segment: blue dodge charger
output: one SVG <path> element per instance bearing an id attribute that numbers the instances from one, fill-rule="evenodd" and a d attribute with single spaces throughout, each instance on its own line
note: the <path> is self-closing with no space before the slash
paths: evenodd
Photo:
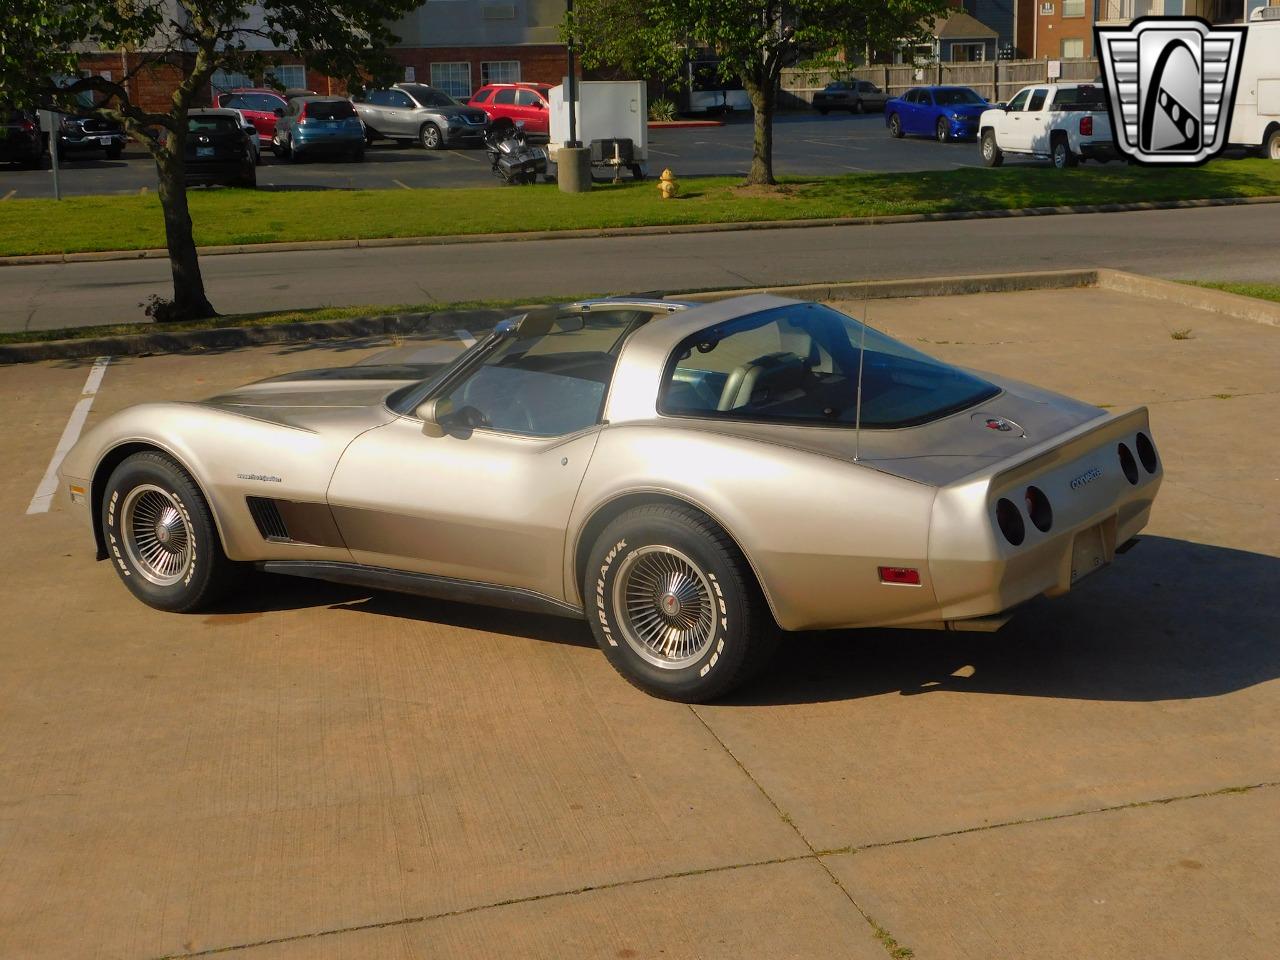
<path id="1" fill-rule="evenodd" d="M 957 139 L 976 139 L 978 121 L 982 112 L 989 107 L 989 102 L 970 88 L 951 86 L 926 86 L 909 89 L 904 95 L 890 99 L 885 106 L 886 124 L 892 137 L 899 138 L 907 134 L 920 134 L 934 137 L 941 142 Z"/>

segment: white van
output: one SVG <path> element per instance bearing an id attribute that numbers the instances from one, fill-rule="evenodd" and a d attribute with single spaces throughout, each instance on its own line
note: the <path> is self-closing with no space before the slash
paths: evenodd
<path id="1" fill-rule="evenodd" d="M 1260 148 L 1263 156 L 1280 161 L 1280 7 L 1264 7 L 1254 12 L 1249 23 L 1228 139 L 1232 145 Z"/>

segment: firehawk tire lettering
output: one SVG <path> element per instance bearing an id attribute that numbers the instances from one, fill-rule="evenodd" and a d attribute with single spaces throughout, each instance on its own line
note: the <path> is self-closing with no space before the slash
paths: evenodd
<path id="1" fill-rule="evenodd" d="M 611 646 L 616 647 L 617 642 L 612 635 L 612 630 L 607 618 L 604 596 L 604 589 L 605 577 L 612 562 L 626 545 L 625 539 L 618 541 L 606 556 L 604 562 L 600 568 L 600 575 L 597 580 L 596 593 L 599 620 L 605 639 Z"/>

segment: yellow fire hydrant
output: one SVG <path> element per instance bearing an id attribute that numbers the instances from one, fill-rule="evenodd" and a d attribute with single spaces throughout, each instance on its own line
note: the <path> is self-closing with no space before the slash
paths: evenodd
<path id="1" fill-rule="evenodd" d="M 670 199 L 678 196 L 680 188 L 675 176 L 668 167 L 661 172 L 658 186 L 663 199 Z"/>

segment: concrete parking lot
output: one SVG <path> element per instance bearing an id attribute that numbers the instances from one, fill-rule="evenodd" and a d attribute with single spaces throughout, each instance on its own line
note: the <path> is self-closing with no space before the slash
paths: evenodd
<path id="1" fill-rule="evenodd" d="M 965 142 L 942 144 L 920 136 L 894 140 L 887 135 L 883 116 L 797 113 L 778 116 L 775 128 L 775 169 L 781 176 L 952 169 L 981 165 L 977 144 Z M 368 149 L 365 163 L 320 160 L 295 164 L 276 160 L 267 149 L 258 172 L 259 189 L 411 189 L 500 185 L 491 173 L 483 149 L 431 151 L 381 142 Z M 745 175 L 751 160 L 752 126 L 748 118 L 739 118 L 719 127 L 657 128 L 650 131 L 650 173 L 654 175 L 670 166 L 681 176 Z M 132 193 L 156 188 L 155 168 L 147 153 L 135 144 L 120 161 L 110 161 L 97 154 L 67 161 L 60 182 L 65 195 Z M 0 167 L 0 198 L 52 196 L 52 177 L 49 171 L 25 171 Z M 1009 163 L 1029 162 L 1010 158 Z"/>
<path id="2" fill-rule="evenodd" d="M 1017 377 L 1114 408 L 1147 403 L 1167 477 L 1142 544 L 1062 599 L 1035 603 L 997 635 L 873 631 L 790 636 L 772 673 L 728 702 L 695 708 L 648 699 L 615 676 L 580 623 L 302 582 L 268 580 L 208 616 L 163 615 L 133 601 L 58 499 L 50 514 L 24 513 L 84 386 L 88 364 L 65 362 L 0 368 L 0 543 L 0 905 L 0 957 L 151 959 L 214 954 L 235 958 L 588 957 L 753 957 L 948 958 L 1274 958 L 1280 951 L 1280 473 L 1272 437 L 1280 411 L 1280 329 L 1100 290 L 1073 290 L 871 302 L 871 323 L 948 360 Z M 88 422 L 145 399 L 204 397 L 256 377 L 362 359 L 386 344 L 357 340 L 118 360 L 107 367 Z"/>

